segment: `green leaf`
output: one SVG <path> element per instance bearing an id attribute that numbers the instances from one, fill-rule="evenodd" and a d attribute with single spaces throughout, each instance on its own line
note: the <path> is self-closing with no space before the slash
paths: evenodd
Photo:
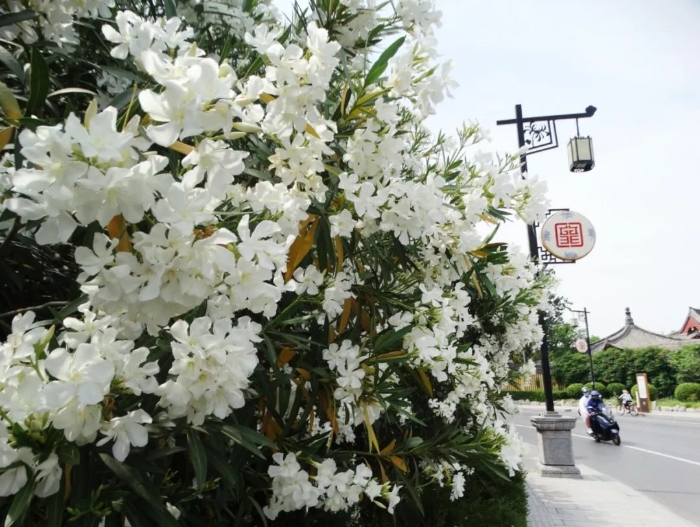
<path id="1" fill-rule="evenodd" d="M 160 448 L 148 454 L 147 459 L 151 461 L 186 451 L 187 449 L 181 446 L 172 447 Z"/>
<path id="2" fill-rule="evenodd" d="M 49 73 L 47 65 L 38 47 L 32 47 L 30 77 L 30 94 L 25 114 L 28 118 L 34 115 L 41 117 L 43 106 L 49 90 Z"/>
<path id="3" fill-rule="evenodd" d="M 61 309 L 60 312 L 55 315 L 55 320 L 61 322 L 67 317 L 77 311 L 78 307 L 84 303 L 87 299 L 87 295 L 81 295 L 80 297 L 72 301 Z"/>
<path id="4" fill-rule="evenodd" d="M 238 487 L 243 485 L 243 481 L 241 475 L 241 473 L 233 469 L 229 463 L 219 455 L 219 453 L 212 449 L 207 449 L 207 457 L 215 471 L 219 473 L 225 482 L 234 487 Z"/>
<path id="5" fill-rule="evenodd" d="M 72 88 L 65 88 L 53 91 L 47 95 L 47 99 L 55 96 L 74 93 L 80 93 L 94 96 L 98 95 L 94 92 L 86 89 L 74 87 Z"/>
<path id="6" fill-rule="evenodd" d="M 0 46 L 0 61 L 24 84 L 24 72 L 22 67 L 18 60 L 6 49 Z"/>
<path id="7" fill-rule="evenodd" d="M 47 499 L 47 514 L 46 527 L 61 527 L 63 524 L 63 515 L 65 508 L 64 498 L 65 492 L 65 487 L 64 483 L 65 479 L 63 477 L 61 485 L 58 491 Z"/>
<path id="8" fill-rule="evenodd" d="M 201 440 L 194 429 L 191 428 L 187 430 L 187 434 L 190 458 L 194 468 L 197 484 L 200 488 L 205 484 L 207 476 L 207 456 Z"/>
<path id="9" fill-rule="evenodd" d="M 393 43 L 382 53 L 377 61 L 373 65 L 369 71 L 365 80 L 364 86 L 366 87 L 374 83 L 379 79 L 386 69 L 388 65 L 388 61 L 396 54 L 398 50 L 403 44 L 406 37 L 402 37 Z"/>
<path id="10" fill-rule="evenodd" d="M 120 110 L 130 103 L 132 99 L 138 102 L 138 96 L 141 90 L 135 89 L 131 86 L 125 90 L 121 93 L 117 95 L 110 101 L 109 106 L 115 107 L 116 109 Z"/>
<path id="11" fill-rule="evenodd" d="M 37 16 L 35 12 L 31 10 L 24 10 L 24 11 L 9 13 L 0 15 L 0 27 L 2 27 L 33 19 Z"/>
<path id="12" fill-rule="evenodd" d="M 264 454 L 260 451 L 259 446 L 265 446 L 269 448 L 276 448 L 275 444 L 264 436 L 248 428 L 236 425 L 224 425 L 222 428 L 222 433 L 258 457 L 265 459 Z"/>
<path id="13" fill-rule="evenodd" d="M 168 18 L 176 17 L 177 16 L 177 12 L 174 0 L 164 0 L 164 4 L 165 14 Z"/>
<path id="14" fill-rule="evenodd" d="M 107 454 L 101 453 L 99 455 L 105 465 L 121 480 L 127 485 L 140 497 L 150 503 L 154 507 L 161 505 L 161 499 L 157 489 L 152 481 L 138 472 L 135 468 L 120 462 Z"/>
<path id="15" fill-rule="evenodd" d="M 5 527 L 9 527 L 16 524 L 25 514 L 32 500 L 37 483 L 32 475 L 31 478 L 15 496 L 5 519 Z"/>
<path id="16" fill-rule="evenodd" d="M 60 462 L 65 464 L 76 465 L 80 464 L 80 452 L 77 446 L 73 443 L 67 443 L 58 450 L 58 457 Z"/>

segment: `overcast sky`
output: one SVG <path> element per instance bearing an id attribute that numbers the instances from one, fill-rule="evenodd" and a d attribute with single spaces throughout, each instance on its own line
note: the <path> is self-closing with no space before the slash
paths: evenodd
<path id="1" fill-rule="evenodd" d="M 591 333 L 603 337 L 623 326 L 625 307 L 630 306 L 636 324 L 655 332 L 679 331 L 690 305 L 700 307 L 697 234 L 700 179 L 697 166 L 700 124 L 700 0 L 590 0 L 584 3 L 553 0 L 436 0 L 444 22 L 438 34 L 442 55 L 455 63 L 454 76 L 460 85 L 454 98 L 443 103 L 430 121 L 432 129 L 453 130 L 462 120 L 475 119 L 491 131 L 493 149 L 510 152 L 518 148 L 515 126 L 496 127 L 495 120 L 514 118 L 514 104 L 522 103 L 525 116 L 583 112 L 589 104 L 599 108 L 594 118 L 580 121 L 581 134 L 593 137 L 597 166 L 590 172 L 578 175 L 568 172 L 566 144 L 575 133 L 575 122 L 561 122 L 558 128 L 561 148 L 531 156 L 528 169 L 548 182 L 553 208 L 569 208 L 587 216 L 596 227 L 598 239 L 592 254 L 574 265 L 555 266 L 561 282 L 560 293 L 569 298 L 576 309 L 589 308 Z M 502 232 L 502 239 L 527 247 L 525 227 L 517 224 Z"/>

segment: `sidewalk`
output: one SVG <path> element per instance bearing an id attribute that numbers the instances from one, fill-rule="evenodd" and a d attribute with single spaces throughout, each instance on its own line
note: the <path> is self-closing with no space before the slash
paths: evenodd
<path id="1" fill-rule="evenodd" d="M 700 412 L 676 412 L 655 410 L 648 414 L 639 413 L 637 417 L 629 416 L 616 416 L 622 419 L 630 418 L 635 419 L 661 419 L 665 420 L 699 422 L 700 420 Z M 578 416 L 578 406 L 564 406 L 555 404 L 555 411 L 565 416 L 569 415 L 572 413 Z M 516 407 L 523 410 L 536 411 L 544 412 L 545 408 L 544 404 L 539 405 L 535 404 L 524 405 L 516 403 Z"/>
<path id="2" fill-rule="evenodd" d="M 541 477 L 536 470 L 537 461 L 533 458 L 528 458 L 525 463 L 525 468 L 528 472 L 526 479 L 528 488 L 530 513 L 528 520 L 528 527 L 625 527 L 694 527 L 694 524 L 684 519 L 640 493 L 584 465 L 577 464 L 583 478 L 578 479 Z"/>

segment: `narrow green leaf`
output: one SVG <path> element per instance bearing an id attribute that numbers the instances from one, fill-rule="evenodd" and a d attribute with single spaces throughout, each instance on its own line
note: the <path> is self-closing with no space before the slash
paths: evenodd
<path id="1" fill-rule="evenodd" d="M 183 452 L 187 450 L 186 448 L 179 446 L 175 446 L 177 447 L 173 447 L 161 448 L 156 450 L 147 455 L 147 459 L 150 461 L 173 455 L 177 453 Z"/>
<path id="2" fill-rule="evenodd" d="M 64 483 L 65 479 L 64 477 L 58 492 L 47 498 L 47 514 L 46 527 L 61 527 L 63 524 L 63 515 L 65 508 L 64 498 L 65 494 L 65 487 Z"/>
<path id="3" fill-rule="evenodd" d="M 218 452 L 212 449 L 206 449 L 207 453 L 207 457 L 210 462 L 212 467 L 223 479 L 227 483 L 233 487 L 239 487 L 243 485 L 243 481 L 240 472 L 234 470 L 230 464 L 226 460 L 222 458 Z"/>
<path id="4" fill-rule="evenodd" d="M 119 110 L 123 109 L 126 105 L 130 103 L 133 98 L 134 101 L 138 101 L 138 96 L 141 90 L 137 89 L 135 91 L 133 86 L 129 86 L 128 88 L 121 93 L 117 95 L 109 102 L 109 106 L 111 106 Z"/>
<path id="5" fill-rule="evenodd" d="M 143 81 L 142 77 L 135 73 L 124 69 L 110 66 L 101 66 L 97 64 L 90 64 L 101 69 L 108 73 L 120 78 L 124 78 L 128 79 L 137 83 Z"/>
<path id="6" fill-rule="evenodd" d="M 87 299 L 87 295 L 81 295 L 80 297 L 72 301 L 64 307 L 61 310 L 55 317 L 55 320 L 62 322 L 64 318 L 68 317 L 77 311 L 78 307 L 84 303 Z"/>
<path id="7" fill-rule="evenodd" d="M 387 48 L 380 56 L 370 69 L 365 80 L 364 86 L 366 87 L 374 83 L 379 79 L 386 69 L 388 65 L 388 61 L 396 54 L 398 50 L 403 44 L 405 40 L 405 37 L 401 37 Z"/>
<path id="8" fill-rule="evenodd" d="M 29 118 L 33 115 L 41 116 L 44 103 L 49 90 L 49 73 L 47 65 L 38 47 L 34 46 L 32 49 L 31 59 L 30 80 L 30 94 L 25 113 Z"/>
<path id="9" fill-rule="evenodd" d="M 74 87 L 72 88 L 65 88 L 53 91 L 47 95 L 47 99 L 55 96 L 74 93 L 79 93 L 91 95 L 95 96 L 98 95 L 94 92 L 86 89 Z"/>
<path id="10" fill-rule="evenodd" d="M 35 131 L 39 126 L 48 126 L 49 124 L 42 120 L 34 118 L 28 117 L 25 117 L 18 119 L 19 126 L 23 128 L 27 128 L 31 130 L 31 131 Z"/>
<path id="11" fill-rule="evenodd" d="M 14 24 L 33 19 L 37 16 L 35 12 L 31 10 L 24 10 L 24 11 L 9 13 L 0 15 L 0 27 Z"/>
<path id="12" fill-rule="evenodd" d="M 0 61 L 24 84 L 24 72 L 22 67 L 18 60 L 6 49 L 0 46 Z"/>
<path id="13" fill-rule="evenodd" d="M 25 514 L 32 500 L 37 483 L 32 475 L 31 478 L 15 496 L 10 507 L 6 517 L 4 526 L 9 527 L 16 524 Z"/>
<path id="14" fill-rule="evenodd" d="M 58 457 L 60 462 L 65 464 L 76 465 L 80 464 L 80 452 L 77 446 L 73 443 L 67 443 L 58 450 Z"/>
<path id="15" fill-rule="evenodd" d="M 191 428 L 187 430 L 187 434 L 190 458 L 194 468 L 197 484 L 200 488 L 205 484 L 207 476 L 207 456 L 203 444 L 196 431 Z"/>
<path id="16" fill-rule="evenodd" d="M 161 505 L 161 499 L 155 485 L 146 477 L 142 476 L 136 469 L 118 461 L 107 454 L 103 453 L 99 455 L 105 465 L 121 480 L 127 485 L 140 497 L 150 503 L 154 507 Z"/>
<path id="17" fill-rule="evenodd" d="M 246 428 L 233 425 L 226 425 L 222 427 L 222 432 L 228 437 L 238 444 L 258 457 L 265 459 L 264 455 L 257 446 L 267 446 L 271 448 L 276 448 L 276 445 L 269 440 L 265 436 Z"/>
<path id="18" fill-rule="evenodd" d="M 164 5 L 165 13 L 168 18 L 176 17 L 177 16 L 177 12 L 174 0 L 164 0 Z"/>

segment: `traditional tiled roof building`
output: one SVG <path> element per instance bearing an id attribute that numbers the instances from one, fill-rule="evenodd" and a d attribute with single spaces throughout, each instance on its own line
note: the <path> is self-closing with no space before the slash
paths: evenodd
<path id="1" fill-rule="evenodd" d="M 649 347 L 657 347 L 670 350 L 677 349 L 691 343 L 688 341 L 692 338 L 685 334 L 679 334 L 668 336 L 652 332 L 639 327 L 634 322 L 629 308 L 626 308 L 625 315 L 625 325 L 618 331 L 596 342 L 591 344 L 591 352 L 594 353 L 610 348 L 625 349 L 639 349 Z M 698 328 L 700 328 L 700 312 L 698 312 Z M 696 312 L 692 308 L 690 312 Z"/>

